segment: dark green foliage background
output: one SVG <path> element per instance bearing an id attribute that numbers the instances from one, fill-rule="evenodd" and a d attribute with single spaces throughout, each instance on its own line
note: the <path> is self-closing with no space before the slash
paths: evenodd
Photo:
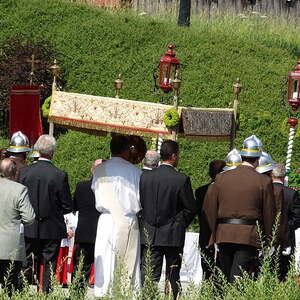
<path id="1" fill-rule="evenodd" d="M 0 50 L 6 41 L 21 34 L 31 39 L 49 40 L 58 54 L 57 59 L 63 71 L 62 78 L 66 84 L 63 90 L 95 95 L 114 96 L 113 82 L 119 72 L 123 73 L 125 83 L 121 94 L 122 98 L 147 101 L 171 103 L 171 98 L 153 91 L 152 70 L 170 42 L 177 46 L 177 55 L 183 63 L 182 77 L 183 81 L 181 95 L 182 105 L 202 107 L 227 107 L 232 100 L 232 85 L 237 77 L 241 78 L 243 86 L 240 109 L 240 128 L 237 134 L 236 147 L 240 148 L 242 140 L 253 133 L 262 139 L 265 151 L 269 152 L 276 161 L 284 162 L 287 145 L 287 136 L 281 133 L 281 124 L 289 115 L 289 109 L 281 103 L 282 97 L 281 89 L 286 87 L 286 76 L 300 56 L 300 40 L 296 38 L 296 25 L 273 24 L 268 20 L 261 20 L 254 17 L 245 21 L 231 18 L 213 19 L 210 23 L 203 19 L 194 20 L 192 28 L 183 28 L 176 26 L 176 19 L 143 17 L 127 11 L 109 11 L 60 0 L 1 0 L 0 5 Z M 72 131 L 59 136 L 55 164 L 69 173 L 72 190 L 77 182 L 90 177 L 90 163 L 96 158 L 109 156 L 108 144 L 109 138 L 98 137 Z M 180 170 L 190 175 L 195 188 L 208 182 L 207 171 L 208 163 L 213 159 L 224 159 L 229 149 L 229 143 L 214 143 L 190 142 L 180 139 L 181 153 Z M 298 168 L 300 142 L 297 138 L 294 147 L 293 168 Z M 4 136 L 1 145 L 6 146 L 7 141 Z"/>

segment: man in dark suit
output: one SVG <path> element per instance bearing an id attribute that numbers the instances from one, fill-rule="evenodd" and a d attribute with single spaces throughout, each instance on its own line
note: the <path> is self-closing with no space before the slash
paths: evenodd
<path id="1" fill-rule="evenodd" d="M 275 206 L 273 187 L 271 179 L 264 175 L 257 173 L 255 168 L 261 155 L 261 150 L 255 136 L 251 136 L 244 141 L 241 153 L 243 163 L 235 169 L 218 174 L 215 181 L 208 189 L 203 205 L 204 215 L 207 219 L 212 233 L 208 247 L 212 247 L 216 242 L 219 249 L 220 266 L 223 272 L 228 281 L 232 283 L 237 276 L 242 276 L 242 270 L 250 272 L 260 244 L 257 233 L 257 221 L 261 224 L 264 235 L 270 240 L 272 232 L 272 227 L 276 213 Z"/>
<path id="2" fill-rule="evenodd" d="M 300 227 L 300 202 L 298 192 L 286 186 L 284 186 L 285 168 L 283 164 L 278 164 L 272 171 L 272 178 L 274 186 L 274 190 L 277 189 L 283 191 L 283 211 L 282 216 L 286 217 L 288 226 L 287 235 L 287 242 L 286 244 L 290 247 L 282 247 L 281 252 L 279 259 L 279 280 L 284 280 L 287 274 L 291 262 L 295 247 L 295 230 Z"/>
<path id="3" fill-rule="evenodd" d="M 52 136 L 46 135 L 41 135 L 34 147 L 39 151 L 40 157 L 37 163 L 24 167 L 19 170 L 19 182 L 28 187 L 30 201 L 34 209 L 36 216 L 36 223 L 26 226 L 24 231 L 27 255 L 33 253 L 37 260 L 37 270 L 40 289 L 45 292 L 49 292 L 50 286 L 50 268 L 55 269 L 56 261 L 60 246 L 61 239 L 67 237 L 66 227 L 63 215 L 72 211 L 72 203 L 67 174 L 54 166 L 51 161 L 55 150 L 56 144 L 55 140 Z"/>
<path id="4" fill-rule="evenodd" d="M 98 219 L 100 214 L 95 206 L 95 197 L 94 193 L 91 188 L 92 178 L 87 181 L 79 182 L 76 187 L 73 200 L 74 206 L 74 211 L 78 211 L 78 222 L 75 234 L 75 248 L 76 246 L 75 254 L 74 267 L 75 265 L 74 276 L 76 273 L 80 260 L 80 256 L 83 255 L 83 260 L 82 271 L 85 277 L 85 281 L 88 282 L 92 269 L 92 265 L 94 262 L 94 256 L 95 242 L 97 230 Z M 104 161 L 101 159 L 97 159 L 93 164 L 91 171 L 93 172 L 96 167 Z"/>
<path id="5" fill-rule="evenodd" d="M 141 177 L 140 182 L 140 198 L 142 209 L 141 217 L 142 217 L 141 225 L 142 255 L 142 264 L 144 267 L 148 245 L 151 251 L 151 265 L 153 269 L 153 280 L 159 281 L 161 274 L 163 259 L 164 255 L 166 259 L 166 278 L 170 283 L 175 300 L 180 288 L 180 279 L 179 275 L 181 266 L 181 258 L 184 244 L 186 227 L 191 223 L 196 211 L 196 205 L 189 177 L 175 170 L 179 159 L 179 146 L 175 141 L 167 140 L 162 143 L 160 152 L 162 163 L 158 168 L 154 169 L 150 172 L 144 172 Z M 142 282 L 145 275 L 145 271 L 142 267 Z"/>
<path id="6" fill-rule="evenodd" d="M 212 160 L 209 165 L 209 171 L 208 173 L 211 179 L 211 183 L 207 184 L 196 189 L 195 194 L 197 209 L 198 218 L 200 231 L 199 234 L 199 246 L 201 250 L 201 257 L 202 255 L 201 264 L 204 275 L 205 280 L 211 277 L 212 272 L 211 268 L 214 264 L 214 250 L 206 247 L 208 244 L 210 236 L 209 229 L 205 220 L 201 215 L 203 203 L 205 196 L 209 186 L 214 182 L 216 175 L 223 171 L 223 169 L 226 165 L 225 161 L 221 160 Z"/>

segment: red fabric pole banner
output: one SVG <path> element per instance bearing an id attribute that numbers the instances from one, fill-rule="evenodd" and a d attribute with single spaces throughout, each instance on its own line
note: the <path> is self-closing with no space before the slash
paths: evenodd
<path id="1" fill-rule="evenodd" d="M 40 103 L 40 90 L 39 86 L 17 85 L 11 87 L 10 94 L 10 109 L 9 132 L 10 138 L 15 132 L 20 131 L 25 134 L 28 138 L 31 145 L 34 145 L 39 136 L 43 134 L 42 124 L 41 120 Z"/>

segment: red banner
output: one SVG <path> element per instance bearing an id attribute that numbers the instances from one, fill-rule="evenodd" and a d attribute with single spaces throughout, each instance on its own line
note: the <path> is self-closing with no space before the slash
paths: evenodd
<path id="1" fill-rule="evenodd" d="M 22 131 L 28 138 L 32 147 L 36 141 L 43 132 L 41 119 L 40 106 L 40 90 L 39 86 L 29 86 L 17 85 L 11 87 L 10 96 L 10 111 L 9 134 L 11 138 L 12 134 L 18 131 Z"/>

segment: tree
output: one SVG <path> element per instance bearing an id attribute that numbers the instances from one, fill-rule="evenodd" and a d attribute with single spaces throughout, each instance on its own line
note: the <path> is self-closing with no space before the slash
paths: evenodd
<path id="1" fill-rule="evenodd" d="M 190 24 L 191 6 L 191 0 L 180 0 L 179 14 L 178 17 L 178 25 L 181 26 L 189 26 Z"/>

